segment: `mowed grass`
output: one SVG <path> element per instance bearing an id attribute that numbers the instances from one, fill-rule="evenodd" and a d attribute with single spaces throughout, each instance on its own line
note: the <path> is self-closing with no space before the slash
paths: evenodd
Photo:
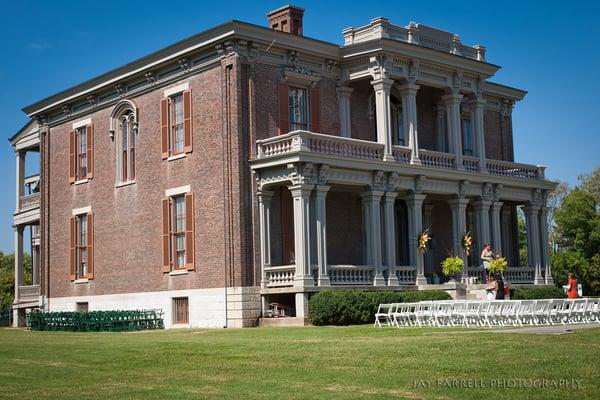
<path id="1" fill-rule="evenodd" d="M 0 399 L 224 399 L 381 399 L 396 398 L 419 399 L 596 399 L 600 398 L 600 329 L 581 330 L 569 335 L 543 335 L 505 334 L 457 329 L 408 328 L 402 329 L 376 329 L 370 326 L 346 327 L 274 328 L 219 330 L 177 330 L 134 333 L 86 333 L 34 332 L 0 328 Z M 579 380 L 579 388 L 544 388 L 492 387 L 493 380 L 501 381 L 520 378 L 525 386 L 532 380 Z M 453 387 L 452 380 L 471 380 L 472 388 Z M 505 381 L 508 386 L 519 381 Z"/>

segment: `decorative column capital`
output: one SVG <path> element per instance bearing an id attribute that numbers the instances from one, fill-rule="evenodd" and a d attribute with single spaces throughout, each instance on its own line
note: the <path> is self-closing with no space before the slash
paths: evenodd
<path id="1" fill-rule="evenodd" d="M 493 212 L 501 213 L 500 212 L 504 203 L 500 201 L 493 201 L 491 205 Z"/>
<path id="2" fill-rule="evenodd" d="M 530 204 L 527 205 L 523 207 L 523 210 L 526 215 L 531 215 L 529 216 L 536 215 L 538 213 L 541 207 L 540 205 L 530 203 Z"/>
<path id="3" fill-rule="evenodd" d="M 272 191 L 261 189 L 257 192 L 258 199 L 260 203 L 261 202 L 265 203 L 270 202 L 273 196 L 274 196 L 274 192 Z"/>
<path id="4" fill-rule="evenodd" d="M 319 198 L 324 198 L 328 195 L 327 194 L 331 187 L 326 185 L 315 185 L 314 187 L 315 195 Z"/>
<path id="5" fill-rule="evenodd" d="M 390 204 L 388 203 L 394 204 L 394 203 L 398 196 L 398 192 L 392 191 L 386 191 L 384 195 L 383 200 L 386 204 Z"/>
<path id="6" fill-rule="evenodd" d="M 453 105 L 460 104 L 463 98 L 463 95 L 457 92 L 452 93 L 441 96 L 441 98 L 447 106 Z"/>
<path id="7" fill-rule="evenodd" d="M 419 85 L 410 83 L 406 83 L 406 84 L 398 86 L 399 91 L 402 96 L 409 95 L 416 95 L 420 87 Z"/>
<path id="8" fill-rule="evenodd" d="M 315 185 L 311 184 L 296 184 L 288 187 L 293 198 L 300 197 L 306 198 L 310 197 L 311 192 Z"/>
<path id="9" fill-rule="evenodd" d="M 450 199 L 447 202 L 451 207 L 466 208 L 470 200 L 468 198 L 464 197 L 458 197 Z"/>
<path id="10" fill-rule="evenodd" d="M 383 196 L 386 193 L 382 191 L 368 191 L 360 194 L 361 200 L 363 204 L 376 201 L 380 201 Z"/>
<path id="11" fill-rule="evenodd" d="M 375 91 L 379 91 L 384 90 L 382 91 L 389 92 L 394 82 L 394 80 L 393 79 L 387 78 L 382 78 L 374 79 L 370 82 L 372 86 Z"/>
<path id="12" fill-rule="evenodd" d="M 344 97 L 349 98 L 354 90 L 353 88 L 347 86 L 339 85 L 336 88 L 337 92 L 340 97 Z"/>

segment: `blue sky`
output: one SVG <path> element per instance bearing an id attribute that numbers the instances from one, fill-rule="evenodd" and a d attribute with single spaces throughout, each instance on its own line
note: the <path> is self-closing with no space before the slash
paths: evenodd
<path id="1" fill-rule="evenodd" d="M 513 109 L 515 161 L 547 165 L 548 177 L 575 184 L 577 175 L 600 165 L 600 125 L 597 120 L 600 88 L 600 25 L 596 22 L 600 11 L 600 2 L 514 1 L 492 2 L 476 1 L 379 2 L 299 1 L 294 3 L 305 8 L 304 35 L 342 44 L 342 28 L 367 24 L 374 16 L 386 16 L 395 24 L 404 25 L 416 21 L 458 33 L 465 44 L 481 44 L 487 46 L 487 61 L 502 66 L 493 81 L 527 90 L 530 94 Z M 5 1 L 0 19 L 0 137 L 9 138 L 28 120 L 20 108 L 201 31 L 231 19 L 266 25 L 266 12 L 285 4 L 285 1 L 257 1 L 197 2 L 173 0 L 167 2 L 130 0 L 126 1 Z M 0 148 L 0 165 L 4 178 L 0 185 L 0 251 L 11 252 L 13 248 L 12 215 L 14 209 L 14 154 L 7 141 Z"/>

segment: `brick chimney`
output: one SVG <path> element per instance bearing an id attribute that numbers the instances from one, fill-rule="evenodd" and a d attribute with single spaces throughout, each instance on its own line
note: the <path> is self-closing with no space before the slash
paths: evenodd
<path id="1" fill-rule="evenodd" d="M 293 5 L 287 5 L 279 8 L 268 13 L 269 26 L 271 29 L 303 36 L 302 23 L 304 9 Z"/>

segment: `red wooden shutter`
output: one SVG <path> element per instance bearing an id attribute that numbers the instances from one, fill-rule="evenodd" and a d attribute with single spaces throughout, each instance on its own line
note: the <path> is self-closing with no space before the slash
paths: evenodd
<path id="1" fill-rule="evenodd" d="M 193 137 L 192 114 L 192 103 L 191 90 L 187 90 L 183 92 L 184 119 L 184 152 L 188 153 L 192 152 L 193 146 Z"/>
<path id="2" fill-rule="evenodd" d="M 169 109 L 168 98 L 162 98 L 160 104 L 160 115 L 161 137 L 161 155 L 162 159 L 167 159 L 169 155 L 169 120 L 168 115 Z"/>
<path id="3" fill-rule="evenodd" d="M 170 200 L 167 198 L 162 200 L 162 272 L 170 272 L 170 223 L 169 219 L 170 209 Z"/>
<path id="4" fill-rule="evenodd" d="M 88 213 L 87 216 L 87 273 L 86 277 L 89 279 L 94 279 L 94 231 L 93 227 L 94 223 L 94 217 L 92 213 Z"/>
<path id="5" fill-rule="evenodd" d="M 69 134 L 69 182 L 73 184 L 76 180 L 76 156 L 75 152 L 76 144 L 75 140 L 76 136 L 76 131 L 70 131 Z"/>
<path id="6" fill-rule="evenodd" d="M 310 106 L 311 128 L 311 132 L 320 132 L 320 88 L 319 87 L 310 90 Z"/>
<path id="7" fill-rule="evenodd" d="M 93 158 L 94 153 L 93 149 L 94 145 L 93 138 L 94 137 L 93 132 L 93 125 L 89 125 L 86 127 L 87 143 L 87 178 L 89 179 L 93 178 L 94 160 L 94 156 Z"/>
<path id="8" fill-rule="evenodd" d="M 195 228 L 194 230 L 195 223 L 194 216 L 195 218 L 194 207 L 194 197 L 193 193 L 187 193 L 185 196 L 185 219 L 186 217 L 185 223 L 186 227 L 185 228 L 186 256 L 186 270 L 194 270 L 195 248 Z"/>
<path id="9" fill-rule="evenodd" d="M 75 280 L 76 272 L 76 221 L 75 217 L 70 217 L 70 238 L 69 265 L 70 268 L 69 271 L 70 280 L 73 281 Z"/>
<path id="10" fill-rule="evenodd" d="M 289 112 L 288 85 L 284 83 L 279 83 L 278 90 L 279 112 L 279 134 L 282 135 L 288 133 L 289 129 Z"/>

